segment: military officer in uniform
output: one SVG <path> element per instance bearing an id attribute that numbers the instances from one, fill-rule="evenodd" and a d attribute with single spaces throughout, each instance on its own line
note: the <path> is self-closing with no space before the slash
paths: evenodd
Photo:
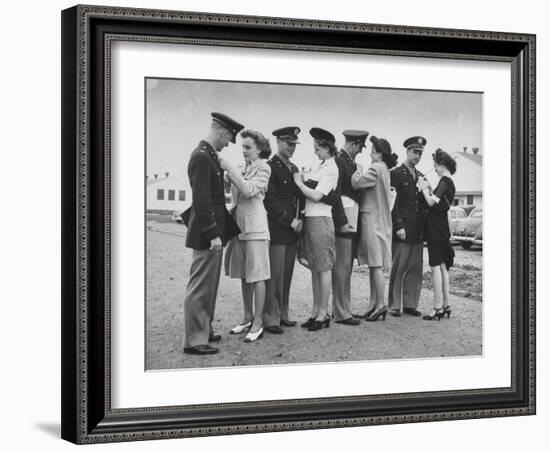
<path id="1" fill-rule="evenodd" d="M 333 316 L 336 323 L 348 325 L 360 325 L 359 317 L 354 317 L 351 310 L 350 291 L 354 249 L 357 243 L 356 238 L 360 192 L 352 188 L 351 178 L 358 168 L 355 159 L 365 146 L 365 142 L 369 132 L 362 130 L 345 130 L 343 134 L 345 138 L 344 146 L 335 157 L 339 172 L 338 186 L 336 192 L 340 200 L 334 204 L 332 212 L 336 231 L 336 258 L 332 273 Z"/>
<path id="2" fill-rule="evenodd" d="M 420 135 L 406 139 L 403 144 L 406 149 L 406 159 L 404 163 L 391 171 L 391 185 L 396 191 L 396 197 L 394 207 L 392 211 L 393 235 L 392 252 L 392 265 L 389 286 L 389 300 L 390 314 L 394 316 L 401 316 L 401 306 L 404 314 L 415 316 L 422 315 L 417 309 L 422 285 L 423 245 L 423 234 L 424 212 L 426 205 L 422 195 L 417 186 L 417 181 L 424 176 L 416 168 L 422 156 L 427 140 Z"/>
<path id="3" fill-rule="evenodd" d="M 193 150 L 188 163 L 188 175 L 192 192 L 192 206 L 188 211 L 186 245 L 193 250 L 189 281 L 187 286 L 184 303 L 184 354 L 208 355 L 217 353 L 218 349 L 207 344 L 221 340 L 221 336 L 214 334 L 211 325 L 213 318 L 222 261 L 222 247 L 238 230 L 229 230 L 231 223 L 225 204 L 224 183 L 223 172 L 220 167 L 217 153 L 227 146 L 230 142 L 235 143 L 235 136 L 245 127 L 225 114 L 213 112 L 210 131 L 207 137 L 199 142 L 198 147 Z"/>
<path id="4" fill-rule="evenodd" d="M 294 182 L 293 174 L 298 172 L 298 168 L 290 161 L 296 149 L 300 127 L 290 126 L 275 130 L 272 134 L 276 137 L 278 151 L 268 162 L 271 168 L 271 173 L 264 203 L 268 217 L 268 222 L 271 240 L 269 253 L 270 257 L 271 279 L 267 281 L 266 292 L 266 299 L 263 316 L 264 330 L 269 333 L 280 335 L 283 331 L 281 326 L 290 327 L 297 324 L 289 319 L 289 294 L 296 256 L 296 245 L 303 223 L 301 216 L 301 206 L 304 202 L 303 197 Z"/>

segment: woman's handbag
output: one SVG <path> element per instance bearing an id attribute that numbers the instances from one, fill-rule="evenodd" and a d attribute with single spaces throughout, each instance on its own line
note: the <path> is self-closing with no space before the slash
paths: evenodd
<path id="1" fill-rule="evenodd" d="M 302 230 L 299 235 L 298 240 L 296 245 L 297 253 L 297 259 L 300 264 L 307 268 L 309 268 L 309 263 L 306 257 L 305 252 L 306 254 L 305 247 L 305 238 L 303 230 Z"/>

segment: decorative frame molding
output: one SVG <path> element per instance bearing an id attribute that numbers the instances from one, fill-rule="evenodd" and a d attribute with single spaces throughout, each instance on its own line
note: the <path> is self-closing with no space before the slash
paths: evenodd
<path id="1" fill-rule="evenodd" d="M 62 236 L 62 437 L 78 444 L 259 432 L 522 415 L 535 414 L 535 124 L 535 35 L 523 34 L 355 23 L 93 6 L 76 6 L 62 12 Z M 510 62 L 512 67 L 512 384 L 510 388 L 450 391 L 222 404 L 112 410 L 110 398 L 110 184 L 110 85 L 111 43 L 119 40 L 331 52 L 495 61 Z M 223 418 L 230 409 L 235 414 L 231 419 Z"/>

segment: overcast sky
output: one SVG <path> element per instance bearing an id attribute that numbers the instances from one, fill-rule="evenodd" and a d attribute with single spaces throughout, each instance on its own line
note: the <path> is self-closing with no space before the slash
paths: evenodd
<path id="1" fill-rule="evenodd" d="M 225 113 L 252 129 L 259 131 L 269 138 L 273 151 L 276 152 L 276 143 L 271 131 L 284 126 L 297 126 L 301 128 L 300 139 L 293 161 L 300 167 L 315 167 L 319 161 L 313 154 L 313 142 L 308 130 L 315 126 L 327 129 L 336 136 L 338 148 L 343 145 L 342 131 L 346 129 L 364 129 L 380 138 L 386 138 L 399 156 L 399 164 L 403 161 L 405 153 L 402 143 L 407 137 L 421 135 L 427 139 L 426 151 L 419 166 L 420 170 L 427 171 L 433 166 L 431 155 L 438 146 L 449 152 L 462 151 L 463 146 L 479 148 L 482 154 L 482 94 L 476 93 L 320 86 L 181 80 L 147 79 L 146 85 L 147 155 L 147 173 L 150 177 L 156 173 L 162 176 L 166 171 L 187 182 L 186 172 L 189 155 L 199 141 L 208 134 L 211 119 L 210 112 L 216 111 Z M 223 156 L 236 163 L 242 163 L 241 140 L 237 137 L 237 142 L 223 150 Z M 358 156 L 358 163 L 369 164 L 367 154 Z"/>

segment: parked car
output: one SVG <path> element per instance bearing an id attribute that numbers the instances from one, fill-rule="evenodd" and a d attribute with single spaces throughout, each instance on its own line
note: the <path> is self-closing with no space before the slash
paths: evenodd
<path id="1" fill-rule="evenodd" d="M 477 206 L 469 204 L 471 205 L 460 205 L 460 206 L 465 212 L 467 217 L 472 211 L 472 210 L 476 208 L 476 207 Z"/>
<path id="2" fill-rule="evenodd" d="M 448 212 L 449 225 L 451 236 L 453 235 L 459 222 L 467 217 L 467 214 L 463 208 L 459 206 L 451 206 Z"/>
<path id="3" fill-rule="evenodd" d="M 178 223 L 182 224 L 183 222 L 181 215 L 184 212 L 182 211 L 174 211 L 172 215 L 172 219 L 176 221 Z"/>
<path id="4" fill-rule="evenodd" d="M 475 207 L 467 218 L 463 219 L 457 224 L 454 232 L 451 238 L 454 240 L 459 241 L 464 249 L 468 249 L 472 247 L 472 245 L 483 245 L 483 240 L 482 236 L 483 232 L 483 210 L 479 207 Z"/>

